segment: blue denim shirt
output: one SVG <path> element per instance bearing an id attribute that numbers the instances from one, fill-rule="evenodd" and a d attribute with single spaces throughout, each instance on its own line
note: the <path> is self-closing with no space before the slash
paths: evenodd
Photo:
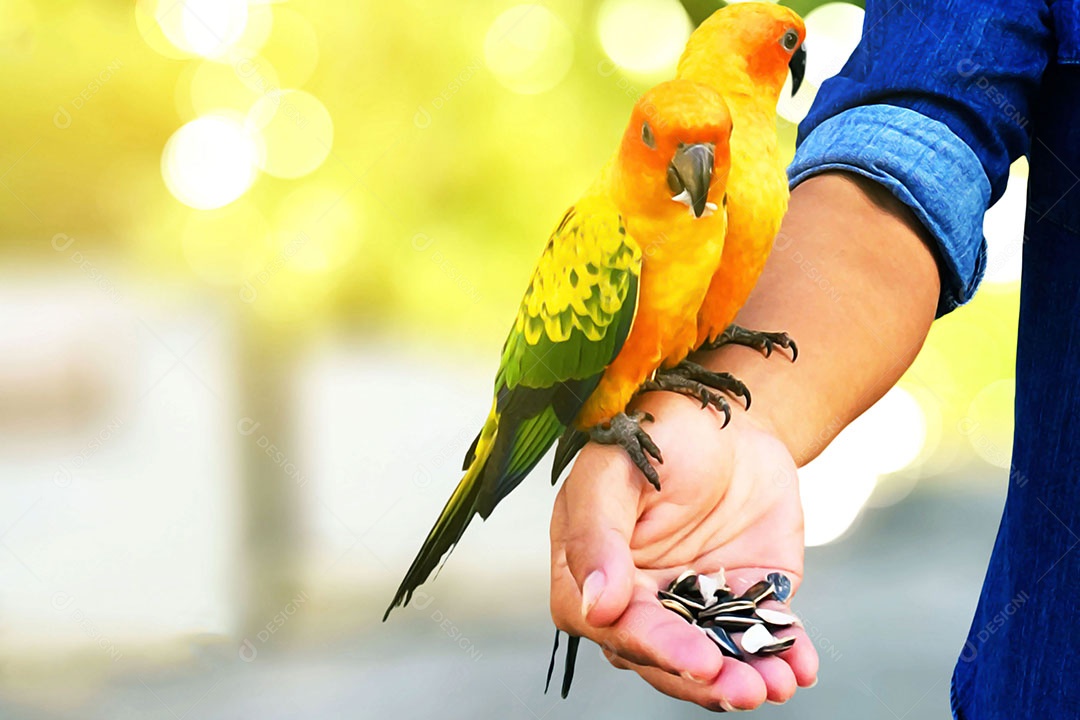
<path id="1" fill-rule="evenodd" d="M 1080 548 L 1080 425 L 1080 167 L 1080 0 L 867 0 L 863 39 L 839 75 L 823 84 L 810 114 L 800 128 L 799 146 L 790 171 L 792 186 L 823 171 L 840 169 L 876 180 L 914 211 L 934 239 L 942 281 L 939 315 L 970 299 L 982 276 L 986 254 L 982 231 L 983 212 L 1003 194 L 1011 161 L 1026 154 L 1031 162 L 1024 246 L 1016 376 L 1015 434 L 1008 496 L 976 614 L 953 677 L 953 711 L 958 720 L 1080 717 Z"/>

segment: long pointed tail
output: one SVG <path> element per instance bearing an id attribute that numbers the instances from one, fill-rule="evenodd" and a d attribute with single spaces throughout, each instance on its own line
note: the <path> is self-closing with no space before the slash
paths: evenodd
<path id="1" fill-rule="evenodd" d="M 482 486 L 482 477 L 493 447 L 498 423 L 494 410 L 486 422 L 476 445 L 475 455 L 465 474 L 443 509 L 406 574 L 383 617 L 384 622 L 395 607 L 407 605 L 417 587 L 427 580 L 442 558 L 459 541 L 475 514 L 477 502 Z"/>

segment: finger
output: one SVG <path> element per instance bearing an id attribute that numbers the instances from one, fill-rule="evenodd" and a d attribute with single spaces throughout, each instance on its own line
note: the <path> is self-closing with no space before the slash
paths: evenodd
<path id="1" fill-rule="evenodd" d="M 798 687 L 811 687 L 816 684 L 819 668 L 819 657 L 817 651 L 803 627 L 791 627 L 773 633 L 778 637 L 797 637 L 796 641 L 792 648 L 774 657 L 781 659 L 790 667 Z"/>
<path id="2" fill-rule="evenodd" d="M 634 671 L 656 689 L 672 697 L 695 703 L 709 710 L 722 711 L 750 710 L 759 707 L 768 697 L 765 683 L 758 671 L 744 662 L 728 659 L 717 677 L 712 682 L 698 682 L 666 673 L 654 667 L 639 665 L 612 654 L 604 653 L 613 666 Z"/>
<path id="3" fill-rule="evenodd" d="M 819 666 L 819 656 L 808 634 L 800 621 L 795 625 L 772 632 L 776 636 L 781 638 L 788 637 L 795 637 L 796 641 L 792 648 L 775 656 L 783 660 L 790 668 L 799 687 L 810 687 L 816 683 Z M 789 605 L 775 600 L 768 600 L 760 603 L 760 607 L 776 610 L 798 616 Z"/>
<path id="4" fill-rule="evenodd" d="M 765 684 L 767 692 L 767 700 L 776 703 L 783 703 L 790 699 L 796 692 L 798 685 L 794 673 L 789 665 L 785 660 L 775 656 L 767 656 L 763 657 L 749 657 L 746 662 L 758 672 Z"/>
<path id="5" fill-rule="evenodd" d="M 581 612 L 593 626 L 609 626 L 624 613 L 631 597 L 635 571 L 629 543 L 638 517 L 638 507 L 642 485 L 624 452 L 616 448 L 589 445 L 582 451 L 560 493 L 565 499 L 565 523 L 563 540 L 567 565 L 581 592 Z"/>
<path id="6" fill-rule="evenodd" d="M 622 616 L 611 626 L 598 628 L 585 621 L 571 599 L 566 600 L 568 593 L 561 591 L 554 593 L 552 613 L 557 625 L 568 632 L 587 637 L 609 652 L 641 665 L 652 666 L 675 675 L 683 674 L 706 680 L 716 677 L 724 663 L 723 655 L 701 630 L 691 625 L 677 615 L 661 607 L 655 597 L 656 587 L 643 581 L 634 587 L 631 600 Z M 574 582 L 565 570 L 563 584 Z M 560 608 L 555 605 L 556 601 L 564 603 Z"/>

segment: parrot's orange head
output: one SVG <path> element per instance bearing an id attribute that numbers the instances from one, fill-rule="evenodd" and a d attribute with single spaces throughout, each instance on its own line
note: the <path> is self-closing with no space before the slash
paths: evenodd
<path id="1" fill-rule="evenodd" d="M 618 168 L 630 196 L 640 211 L 657 216 L 669 213 L 680 203 L 688 208 L 694 218 L 710 215 L 723 200 L 730 161 L 729 141 L 732 125 L 730 114 L 722 96 L 711 88 L 688 80 L 673 80 L 656 86 L 644 94 L 637 102 L 620 146 Z"/>
<path id="2" fill-rule="evenodd" d="M 692 33 L 679 63 L 678 75 L 706 83 L 725 92 L 759 93 L 763 87 L 770 89 L 777 98 L 790 69 L 792 76 L 792 93 L 798 90 L 806 69 L 805 26 L 800 16 L 790 9 L 773 3 L 749 2 L 730 5 L 715 12 Z"/>

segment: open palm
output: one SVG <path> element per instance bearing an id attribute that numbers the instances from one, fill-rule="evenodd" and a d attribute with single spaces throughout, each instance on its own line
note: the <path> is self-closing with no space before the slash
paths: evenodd
<path id="1" fill-rule="evenodd" d="M 794 647 L 778 655 L 741 661 L 725 657 L 701 631 L 659 605 L 655 593 L 686 569 L 709 574 L 725 568 L 728 583 L 738 594 L 773 570 L 785 573 L 797 591 L 803 568 L 803 521 L 794 462 L 786 449 L 753 414 L 736 411 L 729 426 L 722 428 L 723 416 L 672 393 L 650 393 L 642 398 L 638 408 L 654 414 L 657 422 L 644 426 L 662 451 L 665 463 L 659 467 L 662 490 L 657 493 L 619 449 L 589 444 L 582 452 L 556 500 L 551 525 L 552 559 L 551 614 L 560 629 L 595 640 L 615 667 L 633 670 L 662 692 L 716 710 L 751 709 L 766 701 L 783 702 L 800 686 L 813 685 L 819 658 L 801 626 L 776 633 L 798 637 Z"/>

